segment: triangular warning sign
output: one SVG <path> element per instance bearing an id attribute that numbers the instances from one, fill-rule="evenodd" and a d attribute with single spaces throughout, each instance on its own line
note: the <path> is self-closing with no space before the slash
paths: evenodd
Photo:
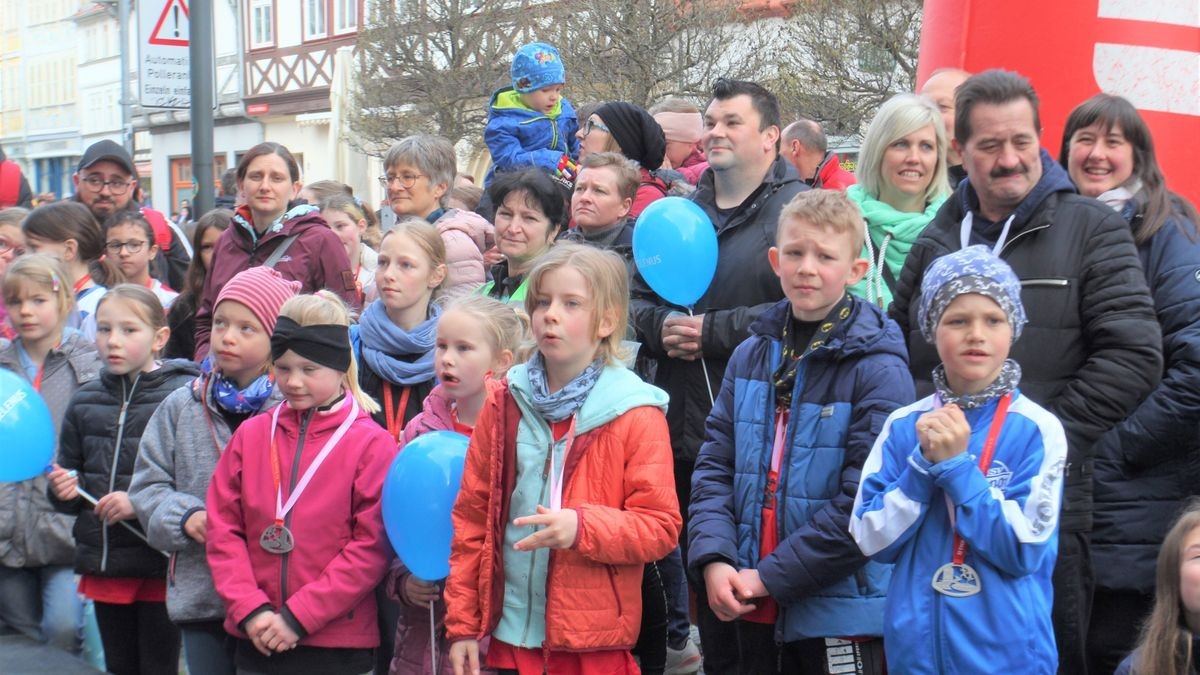
<path id="1" fill-rule="evenodd" d="M 188 47 L 189 43 L 189 11 L 185 0 L 166 0 L 162 11 L 148 39 L 148 43 L 152 45 Z"/>

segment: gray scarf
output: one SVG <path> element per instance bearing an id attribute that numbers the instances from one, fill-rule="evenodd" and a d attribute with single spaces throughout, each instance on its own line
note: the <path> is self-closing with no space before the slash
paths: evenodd
<path id="1" fill-rule="evenodd" d="M 977 408 L 1016 389 L 1021 377 L 1021 369 L 1018 363 L 1011 359 L 1007 359 L 1004 363 L 999 374 L 995 380 L 982 391 L 977 393 L 960 395 L 953 392 L 947 383 L 944 364 L 939 364 L 932 373 L 932 379 L 937 393 L 944 405 L 953 403 L 966 410 Z"/>
<path id="2" fill-rule="evenodd" d="M 541 352 L 535 352 L 527 364 L 527 372 L 530 380 L 531 396 L 531 405 L 544 419 L 551 423 L 560 422 L 575 414 L 582 405 L 598 380 L 605 367 L 603 359 L 597 359 L 590 364 L 577 376 L 557 392 L 550 393 L 543 359 Z"/>

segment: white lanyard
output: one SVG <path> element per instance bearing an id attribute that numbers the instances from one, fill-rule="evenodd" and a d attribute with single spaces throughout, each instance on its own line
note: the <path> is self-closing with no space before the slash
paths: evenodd
<path id="1" fill-rule="evenodd" d="M 281 481 L 276 480 L 276 519 L 277 523 L 282 523 L 286 515 L 295 505 L 299 498 L 318 469 L 357 418 L 359 407 L 353 396 L 349 396 L 351 407 L 349 414 L 325 445 L 309 467 L 302 476 L 300 481 L 290 495 L 286 503 L 282 502 L 281 491 Z M 277 456 L 275 444 L 275 435 L 280 411 L 284 404 L 275 407 L 272 417 L 271 434 L 271 450 L 273 458 Z M 279 478 L 278 473 L 274 477 Z"/>
<path id="2" fill-rule="evenodd" d="M 554 461 L 554 443 L 551 443 L 549 460 L 550 466 L 550 508 L 551 512 L 561 511 L 564 486 L 564 475 L 568 457 L 572 447 L 575 435 L 575 418 L 573 415 L 566 437 L 562 460 L 562 465 L 556 468 Z"/>
<path id="3" fill-rule="evenodd" d="M 970 236 L 973 225 L 973 213 L 969 210 L 961 222 L 960 235 L 961 248 L 967 248 L 970 244 Z M 1005 222 L 999 237 L 992 249 L 993 254 L 998 257 L 1006 242 L 1015 213 L 1014 212 Z"/>

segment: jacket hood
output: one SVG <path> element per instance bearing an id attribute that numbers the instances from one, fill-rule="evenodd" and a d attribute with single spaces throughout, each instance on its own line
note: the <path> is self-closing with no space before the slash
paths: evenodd
<path id="1" fill-rule="evenodd" d="M 185 359 L 169 359 L 161 362 L 160 367 L 150 372 L 142 373 L 138 379 L 139 387 L 156 387 L 174 378 L 185 377 L 195 377 L 200 374 L 200 368 L 196 363 Z M 119 384 L 123 376 L 113 374 L 105 366 L 100 375 L 101 379 L 109 388 Z"/>
<path id="2" fill-rule="evenodd" d="M 520 97 L 520 93 L 510 86 L 499 89 L 493 93 L 489 102 L 489 109 L 492 114 L 520 117 L 527 120 L 545 119 L 574 118 L 576 114 L 570 102 L 564 97 L 560 97 L 555 109 L 551 113 L 547 114 L 528 108 Z"/>
<path id="3" fill-rule="evenodd" d="M 865 355 L 891 354 L 907 362 L 908 354 L 899 325 L 892 321 L 874 304 L 853 296 L 854 301 L 851 314 L 828 339 L 824 349 L 831 352 L 839 359 L 854 358 Z M 785 321 L 789 320 L 791 313 L 791 302 L 785 298 L 765 311 L 755 320 L 750 329 L 752 334 L 778 341 L 782 333 Z"/>
<path id="4" fill-rule="evenodd" d="M 254 228 L 252 214 L 249 206 L 243 205 L 237 209 L 232 220 L 235 230 L 239 236 L 234 237 L 239 246 L 248 251 L 253 249 L 256 243 L 278 236 L 287 237 L 315 227 L 329 227 L 320 215 L 320 209 L 316 206 L 301 202 L 290 207 L 283 216 L 268 227 L 260 236 Z"/>
<path id="5" fill-rule="evenodd" d="M 1013 213 L 1013 227 L 1018 228 L 1026 223 L 1037 210 L 1043 201 L 1052 194 L 1060 192 L 1076 193 L 1077 191 L 1068 174 L 1050 155 L 1043 147 L 1040 151 L 1040 158 L 1042 166 L 1042 175 L 1038 182 L 1024 198 Z M 978 214 L 979 208 L 978 196 L 968 176 L 958 186 L 956 197 L 963 214 L 970 211 Z"/>
<path id="6" fill-rule="evenodd" d="M 489 238 L 489 234 L 494 232 L 494 227 L 483 217 L 473 212 L 457 209 L 449 209 L 435 221 L 434 225 L 440 234 L 453 230 L 461 231 L 468 236 L 481 252 L 485 251 L 493 245 L 488 238 L 494 239 L 494 234 Z"/>
<path id="7" fill-rule="evenodd" d="M 581 434 L 606 424 L 632 409 L 643 406 L 656 406 L 665 413 L 669 399 L 666 392 L 641 380 L 637 375 L 623 367 L 610 365 L 604 369 L 588 397 L 576 415 L 576 433 Z M 529 402 L 532 398 L 527 363 L 512 367 L 508 374 L 509 386 L 524 414 L 535 414 Z"/>

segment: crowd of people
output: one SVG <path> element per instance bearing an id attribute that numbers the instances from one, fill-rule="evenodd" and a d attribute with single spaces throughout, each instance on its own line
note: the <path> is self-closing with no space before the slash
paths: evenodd
<path id="1" fill-rule="evenodd" d="M 621 100 L 573 106 L 561 54 L 548 43 L 529 43 L 513 56 L 511 85 L 492 94 L 485 140 L 494 162 L 481 190 L 458 174 L 453 144 L 421 134 L 396 141 L 384 157 L 386 204 L 377 212 L 336 180 L 306 181 L 288 148 L 268 141 L 250 148 L 222 180 L 222 205 L 188 224 L 139 205 L 138 171 L 122 146 L 103 140 L 82 153 L 71 200 L 0 210 L 0 366 L 29 381 L 50 408 L 58 449 L 48 474 L 0 488 L 0 627 L 78 654 L 83 632 L 97 630 L 108 673 L 177 673 L 181 653 L 192 675 L 243 673 L 712 673 L 1192 673 L 1200 627 L 1200 472 L 1200 216 L 1160 173 L 1149 128 L 1128 100 L 1099 93 L 1071 111 L 1057 160 L 1042 146 L 1038 93 L 1017 72 L 937 70 L 917 92 L 890 98 L 870 122 L 852 174 L 811 119 L 784 122 L 776 97 L 756 82 L 718 79 L 703 107 L 674 96 L 649 109 Z M 413 440 L 435 430 L 469 435 L 447 579 L 420 579 L 389 547 L 380 501 L 389 464 Z M 632 246 L 640 212 L 668 195 L 688 198 L 711 219 L 719 250 L 714 280 L 692 307 L 670 304 L 640 275 Z"/>

